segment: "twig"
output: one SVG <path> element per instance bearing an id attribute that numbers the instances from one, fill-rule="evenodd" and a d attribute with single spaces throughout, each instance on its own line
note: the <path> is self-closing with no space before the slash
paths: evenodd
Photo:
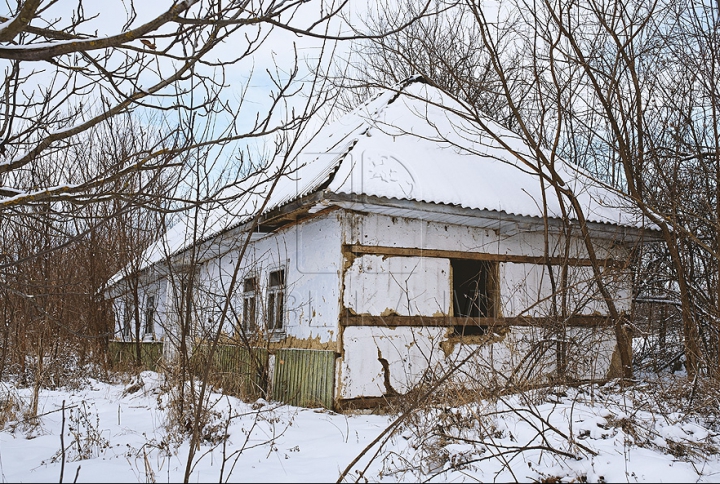
<path id="1" fill-rule="evenodd" d="M 26 422 L 58 412 L 64 412 L 65 409 L 73 409 L 78 407 L 78 405 L 73 405 L 71 406 L 67 406 L 63 408 L 57 409 L 48 412 L 42 413 L 44 414 L 33 415 L 23 420 L 15 422 L 12 425 L 15 427 Z"/>
<path id="2" fill-rule="evenodd" d="M 692 407 L 692 406 L 696 391 L 698 382 L 698 374 L 696 373 L 693 379 L 693 383 L 691 391 L 688 402 L 686 413 L 689 412 Z"/>
<path id="3" fill-rule="evenodd" d="M 506 401 L 500 397 L 500 400 L 508 407 L 509 411 L 515 414 L 536 430 L 548 447 L 552 448 L 552 447 L 545 436 L 543 431 L 532 421 L 522 414 L 521 411 L 527 412 L 538 419 L 551 430 L 558 434 L 565 440 L 572 443 L 584 451 L 593 456 L 598 456 L 597 452 L 584 445 L 577 442 L 573 442 L 566 434 L 551 424 L 548 420 L 543 418 L 540 414 L 527 408 L 518 409 L 511 405 Z M 573 457 L 577 459 L 577 455 Z"/>
<path id="4" fill-rule="evenodd" d="M 62 413 L 62 418 L 60 438 L 61 444 L 61 465 L 59 483 L 62 484 L 66 457 L 64 442 L 65 413 L 65 400 L 63 400 L 61 409 Z"/>

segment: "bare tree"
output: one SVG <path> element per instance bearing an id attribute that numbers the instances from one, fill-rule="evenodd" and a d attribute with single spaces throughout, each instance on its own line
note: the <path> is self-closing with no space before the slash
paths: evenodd
<path id="1" fill-rule="evenodd" d="M 0 25 L 0 57 L 4 70 L 0 130 L 0 217 L 7 242 L 22 236 L 12 225 L 47 234 L 44 245 L 33 244 L 23 255 L 9 249 L 4 252 L 0 267 L 5 271 L 0 286 L 32 298 L 34 291 L 11 284 L 6 274 L 19 274 L 24 260 L 57 251 L 87 236 L 92 238 L 114 216 L 135 224 L 133 206 L 166 214 L 169 223 L 173 213 L 212 201 L 224 188 L 233 186 L 258 169 L 250 158 L 263 151 L 256 146 L 299 127 L 307 118 L 307 112 L 293 114 L 294 105 L 311 93 L 313 63 L 321 67 L 329 51 L 324 42 L 357 37 L 359 33 L 343 34 L 340 14 L 347 6 L 347 0 L 310 5 L 303 1 L 259 3 L 249 1 L 185 0 L 153 5 L 122 1 L 92 5 L 79 1 L 74 6 L 51 0 L 27 0 L 10 6 Z M 297 35 L 317 40 L 317 58 L 306 68 L 293 45 Z M 218 185 L 217 170 L 201 158 L 208 155 L 229 164 L 232 168 Z M 204 176 L 214 188 L 201 197 L 192 193 L 193 179 Z M 284 43 L 280 55 L 255 57 L 275 39 Z M 119 247 L 120 251 L 134 252 L 140 244 L 136 223 L 131 248 Z M 119 129 L 127 116 L 133 117 L 135 132 Z M 120 138 L 142 139 L 142 143 L 123 143 Z M 134 316 L 137 337 L 140 314 Z M 100 143 L 95 136 L 104 134 L 108 139 Z M 87 207 L 103 204 L 98 210 Z M 158 182 L 166 188 L 157 191 Z"/>
<path id="2" fill-rule="evenodd" d="M 547 65 L 548 58 L 539 51 L 540 34 L 534 32 L 532 19 L 523 18 L 531 9 L 497 8 L 490 14 L 481 6 L 470 2 L 462 3 L 441 3 L 444 7 L 438 17 L 427 21 L 432 27 L 431 39 L 420 53 L 404 38 L 395 43 L 373 41 L 371 48 L 386 52 L 385 57 L 400 60 L 411 59 L 405 64 L 416 73 L 423 73 L 428 82 L 436 84 L 469 109 L 460 116 L 468 118 L 479 130 L 477 136 L 488 135 L 498 144 L 514 152 L 490 118 L 515 131 L 530 149 L 531 153 L 515 153 L 522 169 L 536 173 L 543 190 L 543 204 L 547 212 L 547 198 L 559 200 L 561 212 L 560 238 L 565 241 L 560 256 L 569 257 L 572 237 L 579 237 L 584 243 L 586 252 L 593 265 L 594 278 L 615 326 L 624 377 L 631 375 L 630 339 L 624 315 L 617 308 L 598 262 L 597 250 L 592 240 L 586 217 L 576 194 L 566 183 L 558 168 L 563 162 L 564 123 L 565 95 L 562 85 L 554 84 Z M 556 275 L 549 264 L 548 273 L 553 289 L 553 317 L 560 323 L 569 315 L 568 300 L 568 268 Z M 557 229 L 551 228 L 546 214 L 546 257 L 551 257 L 549 239 Z M 443 36 L 452 38 L 456 47 L 449 49 L 440 46 L 433 40 Z M 454 67 L 469 59 L 469 70 Z M 438 75 L 437 65 L 443 66 L 438 82 L 431 76 Z M 559 338 L 564 340 L 562 323 L 558 324 Z M 458 23 L 448 23 L 444 15 L 458 19 Z M 371 72 L 384 72 L 382 67 Z M 483 101 L 494 97 L 493 102 Z"/>
<path id="3" fill-rule="evenodd" d="M 717 22 L 712 5 L 696 2 L 636 2 L 626 7 L 610 7 L 602 2 L 569 2 L 557 5 L 546 2 L 534 7 L 525 24 L 532 27 L 535 72 L 539 73 L 535 97 L 546 106 L 552 105 L 556 113 L 546 125 L 553 127 L 568 159 L 574 159 L 629 196 L 637 208 L 661 230 L 681 303 L 688 371 L 691 376 L 716 357 L 716 351 L 708 339 L 716 337 L 716 303 L 699 305 L 702 293 L 717 294 L 716 282 L 702 278 L 698 266 L 712 267 L 717 265 L 717 94 Z M 483 12 L 477 9 L 479 22 L 483 21 Z M 688 50 L 697 51 L 699 55 L 689 55 Z"/>
<path id="4" fill-rule="evenodd" d="M 53 9 L 57 1 L 21 1 L 2 26 L 0 54 L 5 64 L 1 151 L 6 160 L 0 165 L 1 207 L 17 206 L 51 198 L 83 201 L 90 193 L 98 197 L 98 189 L 140 170 L 156 170 L 168 165 L 173 157 L 190 146 L 180 121 L 183 116 L 211 111 L 222 111 L 231 116 L 237 115 L 237 107 L 220 102 L 220 91 L 224 84 L 217 70 L 237 63 L 251 55 L 267 37 L 266 26 L 292 16 L 301 2 L 257 8 L 248 2 L 204 2 L 196 0 L 169 2 L 164 11 L 145 13 L 142 19 L 131 1 L 127 6 L 124 25 L 112 25 L 113 5 L 103 5 L 103 11 L 90 14 L 82 1 L 56 18 Z M 154 144 L 137 153 L 130 153 L 111 164 L 82 170 L 77 160 L 66 160 L 69 173 L 54 184 L 40 184 L 19 174 L 36 172 L 52 153 L 63 152 L 83 142 L 82 134 L 95 126 L 106 124 L 115 116 L 134 111 L 163 113 L 163 119 L 149 120 L 151 128 L 162 135 Z M 257 135 L 273 129 L 269 113 L 243 133 L 230 128 L 223 134 L 226 139 Z M 242 31 L 247 34 L 240 50 L 223 57 L 213 51 Z M 115 33 L 89 34 L 83 31 L 91 25 L 117 29 Z"/>
<path id="5" fill-rule="evenodd" d="M 73 367 L 83 367 L 85 363 L 103 363 L 107 339 L 113 335 L 111 303 L 104 298 L 102 289 L 113 274 L 134 260 L 151 240 L 157 237 L 160 221 L 156 212 L 137 206 L 130 200 L 116 197 L 88 204 L 72 204 L 60 200 L 7 208 L 2 214 L 2 252 L 4 257 L 0 261 L 0 300 L 4 329 L 0 368 L 18 374 L 23 378 L 30 376 L 38 384 L 58 384 L 72 381 Z M 97 127 L 88 132 L 83 144 L 69 150 L 63 155 L 78 160 L 80 168 L 97 164 L 110 164 L 126 153 L 135 151 L 150 142 L 129 117 L 119 117 L 111 121 L 112 132 Z M 158 171 L 151 181 L 147 179 L 149 174 L 141 172 L 107 188 L 118 192 L 142 186 L 148 198 L 154 191 L 165 194 L 171 181 Z M 55 171 L 55 167 L 61 165 L 61 161 L 44 167 L 45 172 L 33 174 L 37 180 L 51 180 L 64 175 Z M 34 359 L 37 365 L 37 371 L 26 364 Z"/>
<path id="6" fill-rule="evenodd" d="M 389 35 L 373 37 L 355 42 L 348 57 L 337 61 L 331 80 L 337 89 L 344 108 L 350 110 L 372 95 L 373 88 L 391 86 L 417 75 L 430 80 L 439 87 L 501 121 L 507 120 L 507 106 L 499 94 L 499 83 L 481 39 L 479 30 L 473 22 L 467 9 L 461 9 L 456 1 L 436 2 L 422 15 L 426 6 L 411 0 L 406 0 L 397 5 L 386 5 L 370 12 L 364 21 L 369 32 L 393 32 Z"/>

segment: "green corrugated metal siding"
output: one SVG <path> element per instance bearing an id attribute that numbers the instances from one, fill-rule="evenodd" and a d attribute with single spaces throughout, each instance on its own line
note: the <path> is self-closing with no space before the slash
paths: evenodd
<path id="1" fill-rule="evenodd" d="M 134 364 L 136 360 L 136 342 L 128 342 L 110 341 L 108 344 L 108 354 L 112 365 L 127 365 Z M 158 362 L 162 359 L 163 346 L 163 342 L 141 342 L 141 362 L 143 367 L 152 371 L 157 371 L 158 367 Z"/>
<path id="2" fill-rule="evenodd" d="M 333 408 L 335 361 L 335 355 L 334 351 L 297 349 L 281 349 L 276 352 L 273 382 L 273 399 L 293 405 L 308 407 L 322 406 L 329 409 Z"/>
<path id="3" fill-rule="evenodd" d="M 268 356 L 267 348 L 253 348 L 249 349 L 243 346 L 229 345 L 218 345 L 213 356 L 210 378 L 213 383 L 222 387 L 225 392 L 238 395 L 244 398 L 255 399 L 263 397 L 267 388 L 266 379 L 266 372 Z M 195 365 L 200 364 L 204 361 L 203 356 L 209 347 L 203 345 L 194 349 L 193 358 Z"/>
<path id="4" fill-rule="evenodd" d="M 329 409 L 333 408 L 335 363 L 335 355 L 334 351 L 298 349 L 282 349 L 276 351 L 273 384 L 273 399 L 293 405 L 308 407 L 322 406 Z M 268 352 L 266 348 L 248 348 L 232 345 L 218 345 L 212 361 L 211 379 L 229 393 L 234 393 L 244 398 L 254 399 L 265 396 L 267 375 Z M 108 351 L 112 364 L 133 364 L 135 360 L 135 342 L 109 342 Z M 146 369 L 157 371 L 159 362 L 162 357 L 163 344 L 159 342 L 143 342 L 141 347 L 142 363 Z M 191 359 L 194 364 L 201 364 L 207 346 L 196 347 Z"/>

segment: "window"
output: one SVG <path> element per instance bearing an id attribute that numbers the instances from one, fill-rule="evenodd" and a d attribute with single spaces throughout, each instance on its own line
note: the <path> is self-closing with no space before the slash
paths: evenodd
<path id="1" fill-rule="evenodd" d="M 180 324 L 189 327 L 190 323 L 189 319 L 191 318 L 194 310 L 192 288 L 191 274 L 184 273 L 180 275 L 179 284 L 179 288 L 173 287 L 179 289 L 179 291 L 175 292 L 175 309 L 179 317 Z"/>
<path id="2" fill-rule="evenodd" d="M 155 296 L 153 295 L 146 296 L 145 317 L 145 334 L 150 334 L 154 333 L 154 324 L 155 302 Z"/>
<path id="3" fill-rule="evenodd" d="M 123 316 L 122 336 L 123 340 L 128 341 L 131 339 L 131 330 L 132 332 L 131 324 L 133 317 L 133 304 L 129 301 L 124 301 Z"/>
<path id="4" fill-rule="evenodd" d="M 452 259 L 451 264 L 453 276 L 453 313 L 455 317 L 475 318 L 492 317 L 496 316 L 496 297 L 497 263 L 489 261 L 482 261 L 458 259 Z M 469 320 L 468 324 L 461 324 L 453 327 L 453 336 L 482 336 L 488 334 L 490 328 L 486 325 L 476 325 Z"/>
<path id="5" fill-rule="evenodd" d="M 256 300 L 258 285 L 258 281 L 257 276 L 253 276 L 244 279 L 243 284 L 243 293 L 242 298 L 243 302 L 242 315 L 242 327 L 246 333 L 252 333 L 256 331 Z"/>
<path id="6" fill-rule="evenodd" d="M 271 332 L 283 331 L 284 315 L 285 276 L 284 268 L 269 273 L 267 304 L 267 318 L 268 330 Z"/>
<path id="7" fill-rule="evenodd" d="M 497 264 L 493 262 L 457 259 L 452 259 L 451 264 L 453 275 L 453 314 L 457 317 L 495 317 L 495 285 Z"/>

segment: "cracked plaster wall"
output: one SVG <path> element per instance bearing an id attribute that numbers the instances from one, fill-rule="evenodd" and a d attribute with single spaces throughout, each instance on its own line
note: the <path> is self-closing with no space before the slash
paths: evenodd
<path id="1" fill-rule="evenodd" d="M 466 384 L 497 384 L 508 378 L 542 381 L 555 371 L 557 362 L 555 336 L 547 328 L 513 327 L 501 335 L 460 340 L 449 335 L 451 328 L 423 327 L 346 327 L 343 334 L 343 358 L 339 361 L 338 397 L 342 399 L 383 396 L 406 392 L 421 381 L 429 369 L 438 372 L 467 356 L 472 351 L 477 352 L 466 370 L 457 374 L 456 381 Z M 343 306 L 356 314 L 373 315 L 436 316 L 450 313 L 451 270 L 449 259 L 372 255 L 366 254 L 353 258 L 343 278 Z M 498 254 L 542 256 L 544 241 L 542 234 L 518 232 L 503 235 L 491 230 L 398 217 L 348 214 L 345 242 L 352 244 L 482 252 Z M 548 316 L 551 286 L 546 266 L 520 263 L 499 263 L 501 316 Z M 567 332 L 569 361 L 567 374 L 578 379 L 603 379 L 610 370 L 615 344 L 612 328 L 569 328 Z M 590 281 L 592 277 L 591 268 L 569 268 L 570 280 L 574 286 L 569 307 L 576 309 L 578 314 L 606 314 L 604 303 Z M 609 284 L 622 311 L 630 308 L 630 279 L 628 273 L 622 273 Z M 603 242 L 598 249 L 599 257 L 625 257 L 622 247 L 614 254 L 610 249 L 612 244 Z M 571 256 L 585 257 L 584 247 L 576 240 L 572 245 Z M 559 270 L 554 274 L 559 281 Z"/>

